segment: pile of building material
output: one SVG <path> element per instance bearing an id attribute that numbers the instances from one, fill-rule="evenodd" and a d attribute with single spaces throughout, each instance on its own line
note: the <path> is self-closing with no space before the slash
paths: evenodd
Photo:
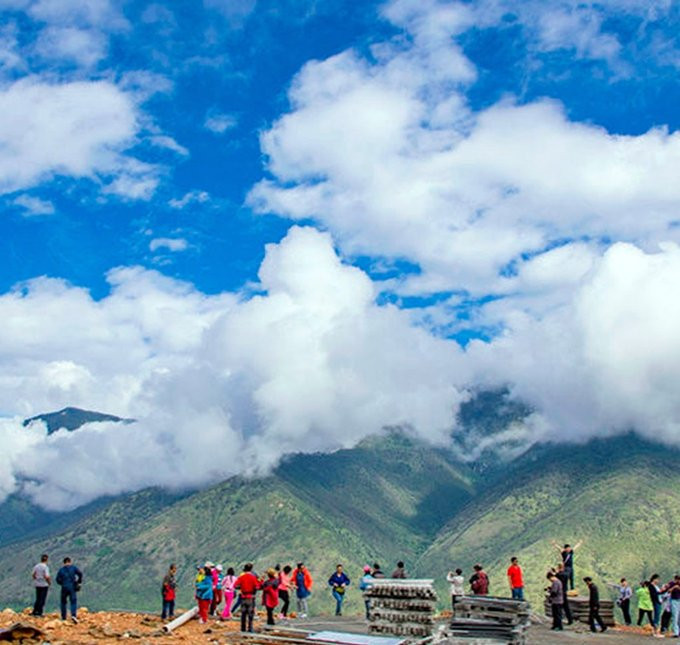
<path id="1" fill-rule="evenodd" d="M 369 601 L 369 633 L 422 638 L 432 635 L 434 622 L 433 618 L 436 608 L 437 597 L 432 580 L 396 579 L 377 579 L 364 594 L 364 598 Z"/>
<path id="2" fill-rule="evenodd" d="M 527 633 L 530 623 L 530 609 L 528 603 L 510 599 L 485 596 L 466 596 L 456 600 L 455 611 L 449 627 L 446 631 L 447 640 L 454 642 L 477 639 L 486 639 L 492 642 L 520 645 L 526 643 Z"/>
<path id="3" fill-rule="evenodd" d="M 573 620 L 587 624 L 589 620 L 589 598 L 585 596 L 569 596 L 568 599 L 569 606 Z M 606 626 L 615 626 L 614 605 L 613 601 L 601 598 L 599 611 L 600 615 Z M 545 598 L 544 607 L 546 616 L 551 616 L 551 608 L 547 598 Z"/>

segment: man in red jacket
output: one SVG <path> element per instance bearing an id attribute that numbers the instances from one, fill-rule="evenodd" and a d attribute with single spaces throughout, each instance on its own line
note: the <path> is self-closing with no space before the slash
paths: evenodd
<path id="1" fill-rule="evenodd" d="M 240 590 L 241 598 L 241 632 L 245 632 L 247 627 L 247 632 L 253 632 L 253 622 L 255 610 L 256 596 L 257 591 L 261 586 L 260 582 L 256 576 L 252 573 L 253 563 L 247 563 L 244 567 L 243 572 L 236 580 L 234 587 Z"/>

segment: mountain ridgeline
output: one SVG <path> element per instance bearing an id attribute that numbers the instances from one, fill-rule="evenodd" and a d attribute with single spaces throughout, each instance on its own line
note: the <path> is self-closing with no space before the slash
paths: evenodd
<path id="1" fill-rule="evenodd" d="M 481 462 L 468 463 L 456 452 L 423 444 L 396 430 L 369 438 L 354 448 L 329 454 L 297 455 L 287 458 L 271 476 L 260 479 L 234 478 L 207 489 L 175 495 L 154 488 L 99 502 L 67 514 L 46 514 L 16 495 L 3 504 L 0 515 L 0 605 L 25 607 L 31 599 L 29 571 L 42 551 L 52 554 L 54 566 L 66 554 L 75 558 L 87 574 L 81 600 L 91 608 L 157 610 L 160 579 L 171 560 L 179 565 L 179 604 L 191 604 L 194 566 L 209 558 L 235 567 L 250 559 L 259 571 L 273 564 L 305 560 L 315 577 L 312 611 L 329 611 L 332 603 L 326 581 L 336 563 L 342 562 L 355 582 L 364 564 L 379 561 L 388 573 L 399 558 L 405 560 L 411 575 L 435 577 L 444 603 L 448 594 L 444 578 L 450 568 L 460 566 L 468 573 L 475 562 L 482 562 L 491 574 L 492 593 L 506 595 L 505 567 L 511 555 L 518 555 L 525 569 L 529 599 L 540 603 L 546 568 L 560 558 L 549 541 L 584 542 L 576 557 L 576 576 L 589 574 L 604 582 L 626 575 L 633 581 L 656 570 L 668 576 L 680 553 L 680 535 L 673 517 L 680 500 L 680 468 L 677 451 L 643 441 L 633 435 L 581 445 L 536 446 L 510 462 L 495 459 L 485 450 Z M 524 412 L 500 392 L 487 396 L 474 414 L 467 407 L 464 431 L 474 435 L 501 430 Z M 361 611 L 361 598 L 356 589 L 348 594 L 347 611 Z"/>

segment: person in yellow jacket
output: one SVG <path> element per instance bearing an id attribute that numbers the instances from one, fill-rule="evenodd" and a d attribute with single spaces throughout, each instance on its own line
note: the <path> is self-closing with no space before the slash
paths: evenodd
<path id="1" fill-rule="evenodd" d="M 637 625 L 641 626 L 643 621 L 646 616 L 650 624 L 655 635 L 656 635 L 656 631 L 653 619 L 653 605 L 649 589 L 649 581 L 642 581 L 635 592 L 637 598 L 638 610 L 638 618 Z"/>

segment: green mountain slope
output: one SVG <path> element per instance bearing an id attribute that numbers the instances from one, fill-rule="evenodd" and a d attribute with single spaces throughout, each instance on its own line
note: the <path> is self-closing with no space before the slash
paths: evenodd
<path id="1" fill-rule="evenodd" d="M 575 558 L 577 582 L 586 574 L 603 582 L 618 580 L 622 575 L 636 581 L 656 570 L 665 575 L 673 574 L 680 555 L 680 524 L 676 511 L 680 503 L 680 463 L 677 451 L 649 444 L 630 436 L 613 440 L 596 441 L 584 446 L 562 446 L 537 449 L 518 461 L 499 482 L 485 490 L 443 528 L 432 545 L 419 560 L 418 569 L 421 574 L 441 576 L 443 571 L 460 565 L 468 575 L 474 562 L 484 563 L 491 577 L 492 593 L 507 594 L 505 572 L 511 556 L 518 555 L 525 569 L 527 593 L 534 604 L 541 601 L 547 569 L 561 559 L 549 541 L 554 538 L 558 543 L 585 541 Z"/>
<path id="2" fill-rule="evenodd" d="M 358 577 L 362 564 L 379 559 L 388 570 L 398 558 L 413 560 L 427 544 L 442 519 L 457 511 L 473 492 L 465 466 L 457 466 L 445 453 L 394 434 L 333 455 L 313 455 L 287 460 L 273 477 L 257 480 L 234 479 L 177 500 L 164 499 L 160 491 L 148 490 L 121 498 L 47 538 L 20 541 L 0 549 L 0 605 L 24 606 L 31 597 L 26 576 L 42 550 L 58 561 L 67 553 L 77 559 L 88 577 L 82 600 L 92 608 L 155 609 L 158 603 L 158 584 L 169 561 L 176 561 L 180 569 L 180 603 L 190 603 L 194 565 L 208 559 L 236 565 L 252 559 L 260 570 L 277 562 L 307 561 L 318 582 L 312 605 L 315 610 L 332 605 L 325 581 L 339 560 L 346 565 L 351 577 Z M 350 594 L 347 610 L 360 610 L 359 594 Z M 447 496 L 431 503 L 444 490 Z"/>

